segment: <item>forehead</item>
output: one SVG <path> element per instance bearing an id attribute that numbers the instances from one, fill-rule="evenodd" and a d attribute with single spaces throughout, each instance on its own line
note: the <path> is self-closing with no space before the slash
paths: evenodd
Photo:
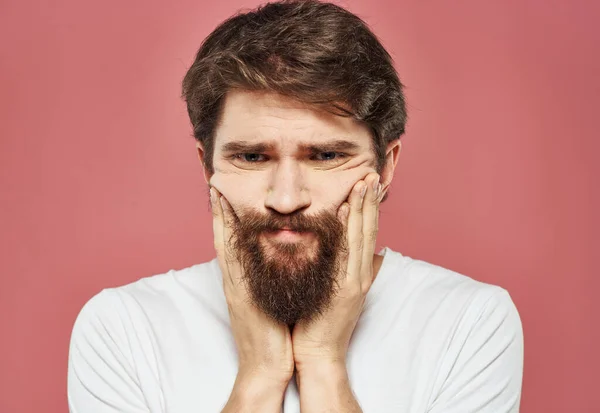
<path id="1" fill-rule="evenodd" d="M 233 140 L 256 141 L 268 140 L 274 143 L 289 145 L 298 145 L 324 142 L 343 139 L 353 142 L 367 149 L 370 145 L 370 133 L 367 127 L 353 118 L 338 116 L 288 97 L 274 93 L 234 90 L 227 93 L 220 120 L 215 133 L 216 147 Z"/>

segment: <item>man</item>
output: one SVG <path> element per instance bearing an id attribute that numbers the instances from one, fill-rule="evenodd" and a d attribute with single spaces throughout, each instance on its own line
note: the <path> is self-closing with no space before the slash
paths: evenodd
<path id="1" fill-rule="evenodd" d="M 210 262 L 145 278 L 128 285 L 103 290 L 86 303 L 75 322 L 70 347 L 68 381 L 69 405 L 72 413 L 136 412 L 169 413 L 216 412 L 407 412 L 416 413 L 519 412 L 523 357 L 522 329 L 518 314 L 506 290 L 425 262 L 410 258 L 388 248 L 375 253 L 379 205 L 386 197 L 399 156 L 407 114 L 401 85 L 387 52 L 360 19 L 336 5 L 307 1 L 273 3 L 225 21 L 205 40 L 183 82 L 183 91 L 210 195 L 216 258 Z"/>

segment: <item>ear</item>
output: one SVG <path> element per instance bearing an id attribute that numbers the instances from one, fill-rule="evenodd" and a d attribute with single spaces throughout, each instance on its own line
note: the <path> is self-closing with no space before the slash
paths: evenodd
<path id="1" fill-rule="evenodd" d="M 203 175 L 206 183 L 209 184 L 210 179 L 211 175 L 205 164 L 204 160 L 205 158 L 205 151 L 203 146 L 201 142 L 197 141 L 196 143 L 197 153 L 199 159 L 202 166 Z"/>
<path id="2" fill-rule="evenodd" d="M 391 184 L 398 161 L 401 150 L 401 143 L 400 139 L 396 139 L 389 143 L 386 149 L 386 155 L 384 165 L 381 172 L 380 177 L 380 181 L 382 185 L 382 193 L 384 194 L 382 198 L 382 203 L 387 197 L 387 192 Z"/>

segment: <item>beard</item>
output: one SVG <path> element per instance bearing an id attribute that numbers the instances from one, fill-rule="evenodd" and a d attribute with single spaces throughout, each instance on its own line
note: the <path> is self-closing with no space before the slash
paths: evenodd
<path id="1" fill-rule="evenodd" d="M 309 322 L 319 316 L 328 309 L 338 289 L 338 279 L 340 272 L 339 254 L 346 247 L 344 227 L 335 213 L 324 211 L 315 215 L 307 216 L 301 213 L 287 214 L 280 214 L 274 211 L 264 214 L 249 210 L 245 210 L 234 216 L 233 239 L 233 248 L 243 271 L 242 279 L 253 304 L 273 319 L 291 327 L 300 320 Z M 294 242 L 285 242 L 268 237 L 283 227 L 310 235 Z"/>

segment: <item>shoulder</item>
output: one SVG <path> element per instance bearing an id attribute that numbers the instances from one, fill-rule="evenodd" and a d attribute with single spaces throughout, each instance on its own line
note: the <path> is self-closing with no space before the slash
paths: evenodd
<path id="1" fill-rule="evenodd" d="M 383 298 L 395 317 L 404 317 L 402 335 L 413 337 L 415 347 L 426 353 L 432 367 L 431 404 L 428 411 L 432 413 L 449 413 L 469 411 L 494 412 L 509 412 L 518 411 L 523 367 L 523 332 L 520 316 L 509 292 L 501 286 L 479 281 L 467 275 L 424 261 L 393 253 L 393 264 L 386 276 Z M 480 409 L 473 409 L 468 406 L 486 406 Z"/>
<path id="2" fill-rule="evenodd" d="M 220 286 L 221 280 L 221 276 L 215 259 L 211 261 L 194 265 L 178 270 L 172 269 L 167 272 L 138 279 L 137 281 L 121 286 L 109 289 L 117 295 L 130 297 L 141 305 L 146 305 L 150 304 L 157 305 L 170 302 L 175 303 L 186 297 L 191 297 L 201 295 L 206 292 Z"/>
<path id="3" fill-rule="evenodd" d="M 386 279 L 381 281 L 386 287 L 380 287 L 383 296 L 387 296 L 388 306 L 399 305 L 411 309 L 412 316 L 418 323 L 428 323 L 437 328 L 443 325 L 458 329 L 479 328 L 483 319 L 491 313 L 502 316 L 516 334 L 522 329 L 519 314 L 510 294 L 505 288 L 495 284 L 479 281 L 472 277 L 432 263 L 405 256 L 390 249 L 386 253 L 391 253 Z"/>
<path id="4" fill-rule="evenodd" d="M 418 296 L 422 300 L 434 302 L 441 301 L 452 303 L 457 306 L 466 305 L 481 308 L 494 305 L 508 307 L 514 306 L 510 295 L 506 289 L 496 284 L 480 281 L 468 275 L 425 261 L 412 258 L 391 250 L 393 261 L 398 281 L 404 290 L 410 291 L 411 295 Z"/>
<path id="5" fill-rule="evenodd" d="M 105 411 L 109 405 L 116 411 L 147 411 L 149 406 L 164 406 L 160 385 L 160 359 L 161 337 L 170 337 L 168 328 L 172 325 L 186 323 L 180 318 L 183 313 L 181 305 L 187 300 L 192 301 L 197 291 L 207 294 L 215 275 L 211 270 L 210 262 L 179 270 L 173 270 L 143 278 L 128 284 L 101 290 L 86 301 L 77 315 L 71 332 L 68 361 L 68 387 L 69 405 L 72 410 L 82 410 Z"/>
<path id="6" fill-rule="evenodd" d="M 127 334 L 142 328 L 146 324 L 160 322 L 163 318 L 166 323 L 171 316 L 179 311 L 180 306 L 190 302 L 196 302 L 204 298 L 214 301 L 218 299 L 219 286 L 222 281 L 213 261 L 204 263 L 177 270 L 173 269 L 164 273 L 152 275 L 121 286 L 106 288 L 97 293 L 85 302 L 78 314 L 73 329 L 73 335 L 90 333 L 100 327 L 114 335 L 122 334 L 124 339 Z"/>

